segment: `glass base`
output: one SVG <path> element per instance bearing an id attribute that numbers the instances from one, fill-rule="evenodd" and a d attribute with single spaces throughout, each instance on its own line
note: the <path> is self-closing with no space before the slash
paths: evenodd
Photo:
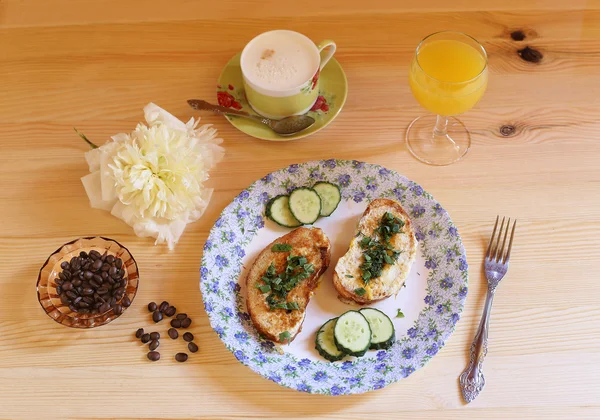
<path id="1" fill-rule="evenodd" d="M 434 134 L 434 129 L 436 125 L 436 114 L 419 117 L 412 121 L 407 130 L 406 137 L 407 146 L 410 152 L 418 159 L 427 164 L 439 166 L 449 165 L 458 161 L 467 153 L 471 145 L 471 139 L 469 130 L 461 121 L 454 117 L 448 117 L 447 132 L 445 135 Z"/>

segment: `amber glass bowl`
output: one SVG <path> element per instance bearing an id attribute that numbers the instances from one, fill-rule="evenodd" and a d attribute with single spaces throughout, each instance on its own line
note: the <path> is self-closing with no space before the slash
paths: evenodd
<path id="1" fill-rule="evenodd" d="M 61 270 L 61 263 L 79 255 L 81 251 L 89 252 L 95 250 L 102 254 L 106 253 L 122 259 L 127 283 L 125 295 L 133 302 L 139 283 L 139 274 L 136 261 L 127 249 L 117 241 L 103 237 L 84 237 L 64 244 L 56 251 L 50 255 L 40 270 L 37 282 L 37 291 L 39 303 L 50 318 L 63 325 L 74 328 L 92 328 L 107 324 L 120 316 L 115 314 L 112 308 L 102 314 L 82 314 L 72 311 L 62 303 L 57 293 L 55 280 Z M 128 308 L 123 308 L 121 315 Z"/>

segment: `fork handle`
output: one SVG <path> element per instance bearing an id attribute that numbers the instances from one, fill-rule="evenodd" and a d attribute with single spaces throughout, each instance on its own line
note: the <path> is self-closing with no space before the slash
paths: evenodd
<path id="1" fill-rule="evenodd" d="M 479 394 L 482 390 L 485 384 L 485 379 L 483 373 L 483 364 L 488 348 L 488 334 L 489 322 L 492 306 L 495 291 L 488 289 L 485 302 L 484 309 L 477 332 L 473 341 L 470 352 L 470 362 L 459 378 L 460 385 L 464 400 L 468 403 L 472 402 Z"/>

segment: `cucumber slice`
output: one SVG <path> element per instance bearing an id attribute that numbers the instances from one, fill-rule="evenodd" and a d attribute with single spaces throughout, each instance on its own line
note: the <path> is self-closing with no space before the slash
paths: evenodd
<path id="1" fill-rule="evenodd" d="M 302 187 L 294 189 L 290 194 L 289 199 L 289 207 L 291 212 L 296 219 L 303 224 L 313 224 L 318 218 L 321 211 L 321 200 L 317 192 L 309 188 Z"/>
<path id="2" fill-rule="evenodd" d="M 392 322 L 386 314 L 374 308 L 364 308 L 359 311 L 367 320 L 372 331 L 372 335 L 370 349 L 387 349 L 391 347 L 395 340 L 395 330 Z"/>
<path id="3" fill-rule="evenodd" d="M 319 196 L 321 200 L 322 206 L 320 216 L 329 216 L 335 211 L 341 200 L 341 194 L 338 186 L 334 184 L 327 182 L 317 182 L 313 187 Z"/>
<path id="4" fill-rule="evenodd" d="M 339 317 L 334 327 L 334 340 L 337 348 L 345 353 L 356 356 L 362 356 L 366 353 L 370 346 L 371 340 L 371 330 L 368 321 L 360 312 L 351 310 L 346 312 Z"/>
<path id="5" fill-rule="evenodd" d="M 334 339 L 334 328 L 338 318 L 329 319 L 325 324 L 323 324 L 317 333 L 315 343 L 316 341 L 316 349 L 319 353 L 322 356 L 330 362 L 341 360 L 345 355 L 345 353 L 341 351 L 336 347 Z"/>
<path id="6" fill-rule="evenodd" d="M 300 226 L 301 224 L 293 215 L 290 211 L 289 202 L 289 197 L 285 195 L 279 195 L 270 200 L 267 205 L 266 212 L 267 217 L 268 217 L 276 223 L 282 226 L 291 228 Z"/>

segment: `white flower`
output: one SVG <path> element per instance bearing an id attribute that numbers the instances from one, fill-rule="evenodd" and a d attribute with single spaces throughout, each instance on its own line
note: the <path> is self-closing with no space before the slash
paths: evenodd
<path id="1" fill-rule="evenodd" d="M 118 134 L 102 146 L 85 153 L 91 174 L 81 178 L 92 207 L 107 210 L 133 227 L 136 235 L 155 237 L 157 244 L 166 242 L 172 250 L 187 224 L 200 218 L 208 204 L 213 190 L 205 188 L 203 184 L 208 178 L 208 173 L 223 157 L 224 149 L 219 145 L 223 140 L 215 138 L 217 131 L 209 125 L 198 126 L 199 120 L 192 119 L 186 124 L 151 102 L 144 109 L 147 125 L 140 123 L 131 134 Z"/>

